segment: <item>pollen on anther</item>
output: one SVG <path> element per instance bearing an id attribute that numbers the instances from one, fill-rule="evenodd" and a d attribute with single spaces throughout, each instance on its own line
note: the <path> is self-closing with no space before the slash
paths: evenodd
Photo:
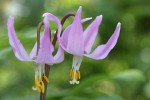
<path id="1" fill-rule="evenodd" d="M 49 82 L 48 78 L 44 75 L 43 77 L 48 84 Z"/>
<path id="2" fill-rule="evenodd" d="M 41 92 L 44 93 L 45 89 L 43 81 L 42 80 L 40 81 L 41 85 Z"/>
<path id="3" fill-rule="evenodd" d="M 81 76 L 80 74 L 80 71 L 77 71 L 79 78 L 78 76 L 79 80 Z"/>
<path id="4" fill-rule="evenodd" d="M 72 69 L 70 71 L 70 75 L 73 80 L 74 77 L 74 73 Z"/>

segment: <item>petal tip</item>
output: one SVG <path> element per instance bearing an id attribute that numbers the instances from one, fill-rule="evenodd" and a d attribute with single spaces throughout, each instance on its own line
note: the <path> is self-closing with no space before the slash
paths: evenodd
<path id="1" fill-rule="evenodd" d="M 119 22 L 118 22 L 117 27 L 120 31 L 121 25 L 121 23 Z"/>
<path id="2" fill-rule="evenodd" d="M 14 17 L 10 16 L 8 18 L 8 22 L 11 21 L 11 23 L 14 19 Z"/>
<path id="3" fill-rule="evenodd" d="M 82 9 L 82 6 L 79 6 L 79 8 L 77 12 L 80 13 L 81 13 Z"/>
<path id="4" fill-rule="evenodd" d="M 82 6 L 79 6 L 79 9 L 82 9 Z"/>
<path id="5" fill-rule="evenodd" d="M 14 17 L 10 16 L 9 15 L 9 19 L 14 19 Z"/>
<path id="6" fill-rule="evenodd" d="M 101 20 L 102 20 L 103 16 L 101 15 L 100 15 L 95 18 Z"/>
<path id="7" fill-rule="evenodd" d="M 104 15 L 100 15 L 98 16 L 102 18 L 103 16 Z"/>
<path id="8" fill-rule="evenodd" d="M 104 16 L 100 15 L 96 17 L 95 20 L 96 22 L 100 24 L 102 20 L 102 17 Z"/>
<path id="9" fill-rule="evenodd" d="M 117 25 L 119 28 L 121 25 L 121 23 L 119 21 Z"/>
<path id="10" fill-rule="evenodd" d="M 42 17 L 48 16 L 50 14 L 47 12 L 43 14 Z"/>
<path id="11" fill-rule="evenodd" d="M 85 19 L 90 20 L 93 18 L 91 17 Z"/>
<path id="12" fill-rule="evenodd" d="M 7 25 L 9 28 L 12 24 L 13 26 L 14 21 L 14 17 L 10 16 L 9 16 L 7 21 Z"/>

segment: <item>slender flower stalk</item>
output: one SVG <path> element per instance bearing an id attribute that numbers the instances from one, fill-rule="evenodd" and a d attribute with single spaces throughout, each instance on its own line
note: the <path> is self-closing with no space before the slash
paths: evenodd
<path id="1" fill-rule="evenodd" d="M 45 89 L 44 93 L 41 93 L 40 96 L 40 100 L 45 100 L 46 99 L 46 95 L 47 83 L 44 78 L 42 79 L 44 83 Z M 71 16 L 75 16 L 75 14 L 71 13 L 69 13 L 63 17 L 61 21 L 62 27 L 65 22 L 66 20 L 67 19 Z M 45 75 L 48 77 L 49 76 L 50 66 L 46 64 L 45 65 Z M 55 47 L 57 39 L 58 28 L 54 36 L 54 38 L 52 42 L 53 46 Z M 39 35 L 41 27 L 42 26 L 42 22 L 39 23 L 37 34 L 38 33 Z M 40 41 L 39 37 L 38 39 L 39 36 L 38 34 L 37 39 L 37 41 Z M 48 14 L 47 13 L 47 15 L 48 15 Z"/>
<path id="2" fill-rule="evenodd" d="M 51 65 L 62 62 L 64 58 L 64 53 L 63 49 L 59 46 L 58 50 L 55 56 L 53 56 L 54 48 L 51 42 L 50 38 L 49 21 L 53 21 L 57 24 L 58 28 L 58 32 L 60 35 L 61 29 L 62 27 L 60 22 L 58 18 L 55 16 L 49 13 L 45 13 L 44 15 L 43 13 L 44 20 L 43 18 L 44 31 L 41 37 L 40 38 L 40 43 L 39 47 L 38 47 L 37 46 L 37 42 L 34 46 L 30 54 L 31 55 L 28 55 L 22 44 L 20 42 L 16 35 L 16 33 L 14 27 L 14 18 L 10 16 L 8 19 L 7 25 L 8 29 L 8 33 L 9 41 L 10 45 L 11 45 L 15 55 L 19 60 L 24 61 L 32 61 L 36 64 L 34 64 L 35 76 L 35 85 L 31 88 L 34 90 L 38 90 L 38 92 L 43 93 L 44 93 L 45 89 L 45 87 L 42 79 L 43 77 L 48 84 L 49 81 L 45 74 L 45 64 L 53 66 Z"/>
<path id="3" fill-rule="evenodd" d="M 85 56 L 96 60 L 101 60 L 105 58 L 106 58 L 109 53 L 114 47 L 116 44 L 120 33 L 121 23 L 118 23 L 116 28 L 114 32 L 110 38 L 107 42 L 106 44 L 99 45 L 92 53 L 91 50 L 94 43 L 96 37 L 98 33 L 98 30 L 102 20 L 102 15 L 96 17 L 92 23 L 84 30 L 83 29 L 82 25 L 83 21 L 81 19 L 82 6 L 81 8 L 80 6 L 75 16 L 73 23 L 66 28 L 62 34 L 63 35 L 58 34 L 58 39 L 61 46 L 64 50 L 73 55 L 73 59 L 72 68 L 70 71 L 70 75 L 72 79 L 70 82 L 70 84 L 79 84 L 79 80 L 81 76 L 80 77 L 80 73 L 79 69 L 84 55 Z"/>

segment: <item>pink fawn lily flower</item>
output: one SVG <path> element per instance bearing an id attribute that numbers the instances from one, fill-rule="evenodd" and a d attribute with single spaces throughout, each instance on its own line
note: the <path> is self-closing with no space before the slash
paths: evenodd
<path id="1" fill-rule="evenodd" d="M 66 28 L 62 34 L 62 36 L 61 37 L 59 33 L 58 36 L 59 42 L 62 48 L 69 53 L 73 55 L 73 61 L 72 68 L 70 72 L 70 75 L 72 79 L 70 82 L 70 84 L 79 84 L 78 78 L 79 80 L 80 78 L 80 73 L 79 69 L 82 61 L 83 56 L 85 56 L 96 60 L 100 60 L 105 58 L 114 47 L 116 44 L 120 33 L 121 23 L 118 23 L 116 28 L 114 32 L 110 38 L 107 42 L 106 44 L 99 45 L 91 54 L 91 50 L 94 43 L 96 37 L 98 33 L 98 29 L 101 23 L 102 19 L 102 15 L 96 17 L 94 21 L 83 31 L 82 23 L 81 19 L 81 15 L 82 9 L 80 6 L 75 16 L 74 20 L 72 24 Z"/>
<path id="2" fill-rule="evenodd" d="M 43 19 L 44 27 L 44 31 L 41 37 L 40 38 L 40 47 L 37 55 L 36 56 L 37 46 L 37 42 L 34 46 L 30 54 L 31 55 L 28 55 L 22 44 L 20 42 L 16 35 L 16 33 L 14 27 L 14 18 L 10 16 L 7 23 L 8 31 L 9 42 L 12 48 L 15 55 L 19 60 L 24 61 L 31 61 L 35 62 L 34 68 L 35 72 L 35 86 L 32 87 L 33 90 L 38 90 L 40 92 L 44 93 L 44 84 L 42 80 L 42 76 L 47 82 L 49 81 L 47 77 L 45 75 L 45 64 L 51 65 L 62 62 L 64 58 L 64 53 L 63 49 L 59 46 L 58 50 L 55 56 L 52 55 L 52 54 L 54 51 L 54 47 L 51 42 L 50 39 L 49 21 L 53 21 L 57 24 L 58 28 L 58 33 L 60 34 L 62 27 L 60 22 L 58 18 L 55 16 L 49 13 L 45 13 L 44 15 L 43 13 L 44 21 Z"/>

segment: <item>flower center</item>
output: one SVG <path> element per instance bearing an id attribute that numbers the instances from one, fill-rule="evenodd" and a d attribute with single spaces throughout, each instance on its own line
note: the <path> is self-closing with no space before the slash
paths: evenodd
<path id="1" fill-rule="evenodd" d="M 38 90 L 38 92 L 42 93 L 40 92 L 44 93 L 45 89 L 44 82 L 43 83 L 42 78 L 35 78 L 35 86 L 32 87 L 33 90 Z M 44 75 L 43 77 L 47 83 L 49 82 L 48 78 Z"/>
<path id="2" fill-rule="evenodd" d="M 72 79 L 72 81 L 70 81 L 70 84 L 79 84 L 78 78 L 79 80 L 80 78 L 80 71 L 79 70 L 71 69 L 70 71 L 70 75 Z"/>
<path id="3" fill-rule="evenodd" d="M 79 70 L 82 60 L 83 57 L 81 56 L 75 56 L 74 54 L 73 58 L 72 69 L 70 71 L 70 75 L 72 79 L 70 82 L 70 84 L 79 84 L 79 81 L 78 81 L 80 78 L 80 71 Z"/>
<path id="4" fill-rule="evenodd" d="M 42 77 L 48 84 L 49 82 L 49 81 L 47 77 L 45 75 L 45 67 L 44 69 L 43 65 L 38 64 L 40 65 L 36 64 L 35 68 L 34 66 L 35 72 L 35 83 L 34 84 L 36 85 L 31 88 L 34 90 L 36 90 L 41 93 L 42 92 L 43 94 L 45 90 L 44 81 L 43 83 Z"/>

